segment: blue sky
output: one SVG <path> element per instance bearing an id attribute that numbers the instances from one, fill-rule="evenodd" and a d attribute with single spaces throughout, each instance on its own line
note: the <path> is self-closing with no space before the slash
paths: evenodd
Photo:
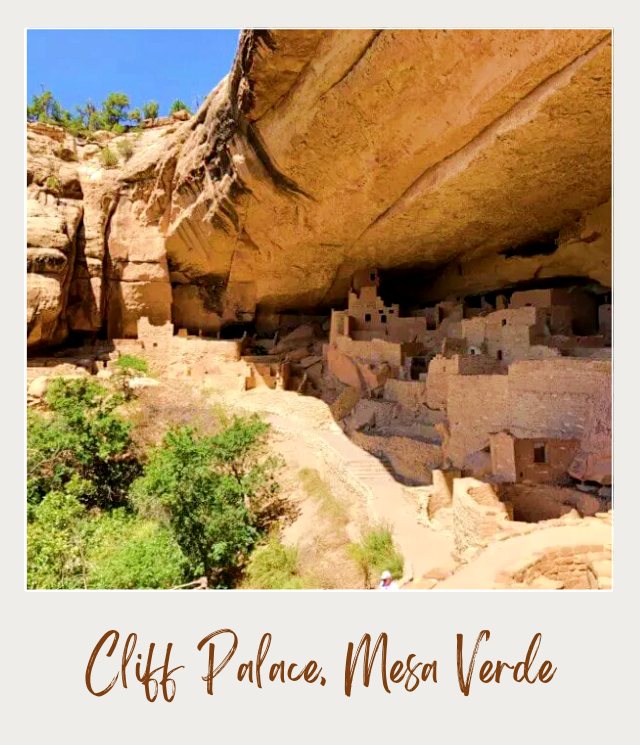
<path id="1" fill-rule="evenodd" d="M 160 105 L 160 114 L 166 114 L 172 102 L 179 98 L 193 108 L 198 97 L 201 101 L 229 71 L 235 54 L 239 32 L 234 30 L 28 30 L 27 35 L 27 95 L 29 102 L 34 93 L 39 94 L 42 89 L 51 90 L 63 106 L 75 113 L 75 105 L 84 104 L 89 98 L 98 106 L 111 91 L 123 92 L 129 95 L 132 107 L 140 107 L 145 101 L 156 100 Z"/>

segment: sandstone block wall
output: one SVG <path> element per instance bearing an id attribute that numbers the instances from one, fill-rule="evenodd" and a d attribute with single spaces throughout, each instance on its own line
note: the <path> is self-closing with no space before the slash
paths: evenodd
<path id="1" fill-rule="evenodd" d="M 455 376 L 455 384 L 449 385 L 447 395 L 447 411 L 450 433 L 447 454 L 454 467 L 462 468 L 468 455 L 489 447 L 489 433 L 501 430 L 508 419 L 508 376 L 504 375 Z"/>
<path id="2" fill-rule="evenodd" d="M 490 486 L 476 479 L 467 477 L 454 479 L 453 484 L 452 504 L 453 510 L 453 527 L 456 551 L 460 557 L 466 556 L 491 542 L 496 536 L 508 529 L 509 516 L 506 507 L 498 498 Z"/>
<path id="3" fill-rule="evenodd" d="M 450 430 L 450 437 L 447 453 L 455 467 L 462 468 L 467 456 L 489 446 L 491 434 L 506 430 L 517 438 L 537 438 L 581 441 L 585 436 L 594 404 L 601 391 L 610 392 L 611 380 L 611 366 L 609 361 L 558 357 L 544 360 L 525 360 L 509 365 L 508 375 L 455 375 L 455 385 L 448 384 L 446 388 L 446 407 Z M 594 427 L 599 430 L 600 443 L 610 440 L 611 428 L 610 419 L 602 415 Z"/>
<path id="4" fill-rule="evenodd" d="M 572 439 L 558 439 L 547 438 L 543 439 L 518 439 L 514 443 L 517 480 L 520 480 L 551 484 L 565 481 L 579 443 Z M 541 445 L 544 447 L 546 462 L 540 463 L 535 461 L 535 448 Z"/>
<path id="5" fill-rule="evenodd" d="M 453 488 L 454 480 L 460 477 L 460 472 L 453 470 L 443 471 L 435 468 L 432 472 L 432 487 L 429 494 L 427 509 L 428 517 L 431 518 L 441 509 L 446 508 L 451 506 L 453 502 Z"/>
<path id="6" fill-rule="evenodd" d="M 510 303 L 510 308 L 521 308 L 529 306 L 549 311 L 554 308 L 563 307 L 565 311 L 556 311 L 554 317 L 559 323 L 561 319 L 568 321 L 570 328 L 569 332 L 580 334 L 593 334 L 597 328 L 597 307 L 595 298 L 589 293 L 576 289 L 570 291 L 562 288 L 551 288 L 521 291 L 513 293 Z M 559 329 L 553 333 L 563 333 Z"/>
<path id="7" fill-rule="evenodd" d="M 278 388 L 283 390 L 287 389 L 289 385 L 291 369 L 289 363 L 283 363 L 280 357 L 276 356 L 270 356 L 250 357 L 244 356 L 243 360 L 247 365 L 247 374 L 245 380 L 245 389 L 248 390 L 262 386 L 272 389 Z"/>
<path id="8" fill-rule="evenodd" d="M 557 589 L 610 589 L 612 578 L 611 547 L 603 544 L 586 544 L 581 546 L 557 547 L 549 548 L 527 566 L 513 573 L 510 579 L 510 583 L 534 587 L 538 586 L 547 589 L 553 587 Z"/>
<path id="9" fill-rule="evenodd" d="M 176 374 L 193 375 L 198 376 L 218 371 L 220 363 L 236 362 L 240 360 L 244 344 L 244 340 L 221 340 L 180 335 L 174 335 L 174 326 L 170 321 L 155 325 L 146 316 L 137 321 L 137 339 L 114 339 L 113 343 L 116 350 L 121 353 L 130 353 L 142 356 L 149 361 L 154 370 L 163 371 L 172 368 Z"/>
<path id="10" fill-rule="evenodd" d="M 345 337 L 339 337 L 336 346 L 341 353 L 351 357 L 374 363 L 381 363 L 385 362 L 396 369 L 402 366 L 405 352 L 400 344 L 387 341 L 383 339 L 373 339 L 370 341 L 358 341 Z"/>
<path id="11" fill-rule="evenodd" d="M 588 360 L 562 357 L 549 360 L 514 362 L 509 369 L 509 429 L 516 437 L 549 437 L 582 439 L 594 399 L 600 390 L 611 390 L 611 363 L 603 360 Z"/>
<path id="12" fill-rule="evenodd" d="M 394 379 L 390 379 L 385 382 L 384 391 L 384 396 L 385 400 L 395 402 L 408 409 L 415 409 L 422 405 L 427 403 L 427 385 L 426 381 L 407 381 Z"/>
<path id="13" fill-rule="evenodd" d="M 517 481 L 517 468 L 515 455 L 514 438 L 507 432 L 503 431 L 489 434 L 492 476 L 495 480 L 501 482 L 513 483 Z"/>
<path id="14" fill-rule="evenodd" d="M 530 439 L 518 439 L 505 432 L 490 435 L 490 442 L 492 469 L 493 476 L 496 480 L 506 482 L 527 481 L 551 484 L 565 481 L 579 444 L 578 440 L 568 440 L 548 438 Z M 538 456 L 542 462 L 536 462 L 536 449 L 538 449 Z"/>

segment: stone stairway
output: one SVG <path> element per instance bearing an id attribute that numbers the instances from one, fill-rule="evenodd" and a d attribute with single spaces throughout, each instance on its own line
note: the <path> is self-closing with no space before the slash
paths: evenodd
<path id="1" fill-rule="evenodd" d="M 449 532 L 437 531 L 420 521 L 417 502 L 402 485 L 393 478 L 388 459 L 375 457 L 352 442 L 334 421 L 325 403 L 320 400 L 279 391 L 276 398 L 273 391 L 258 391 L 250 397 L 245 394 L 237 400 L 239 405 L 262 413 L 275 430 L 297 438 L 301 447 L 311 447 L 316 452 L 320 451 L 328 464 L 350 486 L 364 498 L 371 523 L 388 526 L 391 530 L 396 544 L 405 559 L 406 573 L 418 580 L 435 567 L 451 571 L 456 563 L 453 557 L 453 537 Z"/>

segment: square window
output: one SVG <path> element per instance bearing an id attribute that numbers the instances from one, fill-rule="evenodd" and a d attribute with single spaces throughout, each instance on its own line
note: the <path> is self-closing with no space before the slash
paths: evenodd
<path id="1" fill-rule="evenodd" d="M 381 315 L 380 319 L 382 323 L 386 323 L 387 322 L 387 318 L 386 315 Z"/>
<path id="2" fill-rule="evenodd" d="M 503 326 L 503 327 L 507 325 L 507 321 L 506 319 L 502 319 L 501 325 Z"/>
<path id="3" fill-rule="evenodd" d="M 539 464 L 543 464 L 547 463 L 546 445 L 542 444 L 534 444 L 534 463 Z"/>
<path id="4" fill-rule="evenodd" d="M 384 311 L 381 309 L 379 309 L 378 313 L 379 311 L 379 315 L 380 314 L 382 315 Z"/>
<path id="5" fill-rule="evenodd" d="M 503 355 L 502 350 L 497 350 L 497 358 L 498 360 L 502 360 L 503 359 Z"/>
<path id="6" fill-rule="evenodd" d="M 373 281 L 375 280 L 375 273 L 370 273 L 370 280 Z"/>
<path id="7" fill-rule="evenodd" d="M 394 313 L 394 310 L 392 309 L 390 309 L 389 312 L 390 315 Z"/>
<path id="8" fill-rule="evenodd" d="M 364 317 L 365 322 L 370 322 L 371 320 L 371 314 L 367 313 L 366 313 Z"/>

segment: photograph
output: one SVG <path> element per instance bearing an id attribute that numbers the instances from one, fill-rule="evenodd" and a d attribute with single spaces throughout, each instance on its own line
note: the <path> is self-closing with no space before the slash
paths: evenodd
<path id="1" fill-rule="evenodd" d="M 173 29 L 27 28 L 25 38 L 26 171 L 26 464 L 24 585 L 30 598 L 35 590 L 612 590 L 613 479 L 612 474 L 612 28 L 579 28 L 572 28 L 289 28 Z"/>

